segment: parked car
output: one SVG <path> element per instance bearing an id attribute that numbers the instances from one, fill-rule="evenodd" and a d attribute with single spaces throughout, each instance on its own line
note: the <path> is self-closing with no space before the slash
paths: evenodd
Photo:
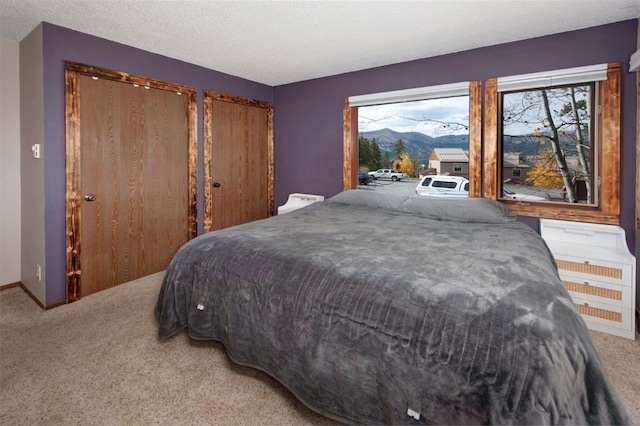
<path id="1" fill-rule="evenodd" d="M 397 181 L 408 178 L 406 174 L 401 172 L 396 172 L 391 169 L 378 169 L 377 171 L 373 171 L 368 173 L 376 180 L 381 179 L 389 179 L 393 181 Z"/>
<path id="2" fill-rule="evenodd" d="M 446 197 L 465 198 L 469 196 L 469 180 L 461 176 L 437 175 L 427 175 L 421 179 L 415 190 L 416 194 L 421 196 Z"/>
<path id="3" fill-rule="evenodd" d="M 530 194 L 516 193 L 505 188 L 503 188 L 503 198 L 508 199 L 522 200 L 535 201 L 549 201 L 547 198 Z"/>
<path id="4" fill-rule="evenodd" d="M 373 176 L 372 176 L 365 172 L 359 172 L 358 179 L 359 186 L 360 185 L 366 185 L 371 182 L 373 181 Z"/>

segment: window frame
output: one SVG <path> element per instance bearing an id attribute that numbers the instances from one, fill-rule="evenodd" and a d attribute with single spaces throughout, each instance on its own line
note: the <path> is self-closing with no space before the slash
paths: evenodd
<path id="1" fill-rule="evenodd" d="M 417 100 L 429 98 L 424 94 L 430 92 L 438 95 L 431 95 L 431 98 L 443 98 L 453 96 L 446 90 L 440 90 L 452 87 L 459 89 L 459 85 L 467 83 L 455 83 L 451 85 L 445 85 L 368 95 L 354 96 L 344 99 L 343 104 L 343 190 L 357 189 L 358 179 L 358 105 L 370 102 L 386 103 L 399 102 L 400 95 L 419 96 L 411 99 L 406 97 L 402 100 Z M 469 180 L 470 184 L 469 197 L 481 197 L 482 171 L 482 81 L 469 81 L 468 85 L 469 107 Z"/>
<path id="2" fill-rule="evenodd" d="M 589 111 L 596 111 L 593 118 L 589 117 L 589 140 L 597 142 L 596 134 L 598 125 L 597 121 L 599 116 L 597 107 L 599 103 L 599 95 L 597 91 L 597 85 L 598 81 L 604 80 L 607 75 L 597 76 L 589 75 L 595 79 L 589 82 L 581 82 L 558 85 L 554 85 L 550 76 L 542 80 L 542 86 L 537 85 L 541 83 L 534 83 L 528 82 L 529 86 L 523 89 L 519 88 L 500 91 L 500 79 L 498 79 L 499 102 L 498 106 L 500 115 L 499 120 L 500 125 L 498 134 L 499 150 L 502 166 L 499 170 L 500 175 L 499 180 L 504 191 L 504 183 L 511 178 L 516 178 L 520 180 L 522 184 L 526 184 L 526 180 L 522 180 L 522 166 L 525 162 L 521 154 L 516 165 L 505 164 L 504 157 L 504 120 L 505 96 L 515 94 L 521 94 L 525 92 L 538 92 L 542 89 L 552 90 L 559 89 L 567 89 L 573 87 L 589 87 Z M 591 182 L 593 187 L 591 201 L 585 205 L 592 206 L 596 206 L 599 202 L 595 197 L 598 192 L 596 190 L 597 182 Z M 597 176 L 597 172 L 598 158 L 594 158 L 590 161 L 590 167 L 589 171 L 591 176 Z M 558 203 L 561 201 L 549 200 L 545 201 L 527 200 L 525 202 L 537 202 Z M 596 68 L 603 68 L 603 74 L 606 74 L 606 63 Z M 498 196 L 498 200 L 502 201 L 510 198 Z M 532 168 L 528 166 L 527 177 Z M 593 152 L 597 155 L 597 144 Z M 591 158 L 591 149 L 589 149 L 589 157 Z M 579 79 L 582 74 L 578 74 L 577 78 Z"/>
<path id="3" fill-rule="evenodd" d="M 525 202 L 521 200 L 510 200 L 499 197 L 502 161 L 502 148 L 500 140 L 501 126 L 500 96 L 497 78 L 486 80 L 485 85 L 484 146 L 484 194 L 485 198 L 501 201 L 517 215 L 522 216 L 613 224 L 619 224 L 620 210 L 620 96 L 620 63 L 607 64 L 606 79 L 598 82 L 596 88 L 597 115 L 595 119 L 596 154 L 593 158 L 599 182 L 594 189 L 597 193 L 597 203 L 589 205 L 535 202 Z"/>

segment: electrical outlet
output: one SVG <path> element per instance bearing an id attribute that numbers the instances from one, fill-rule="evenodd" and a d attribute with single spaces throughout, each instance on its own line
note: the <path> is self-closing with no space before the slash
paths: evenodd
<path id="1" fill-rule="evenodd" d="M 36 265 L 36 272 L 37 280 L 40 281 L 42 280 L 42 274 L 41 267 L 40 265 Z"/>

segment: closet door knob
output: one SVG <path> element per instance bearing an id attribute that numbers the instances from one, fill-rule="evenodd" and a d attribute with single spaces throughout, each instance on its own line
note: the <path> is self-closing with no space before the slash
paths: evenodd
<path id="1" fill-rule="evenodd" d="M 216 183 L 213 183 L 213 187 L 216 188 L 220 187 L 222 185 L 218 182 L 214 182 Z"/>
<path id="2" fill-rule="evenodd" d="M 94 194 L 87 194 L 85 195 L 84 196 L 84 200 L 87 201 L 91 201 L 91 202 L 96 200 L 96 198 Z"/>

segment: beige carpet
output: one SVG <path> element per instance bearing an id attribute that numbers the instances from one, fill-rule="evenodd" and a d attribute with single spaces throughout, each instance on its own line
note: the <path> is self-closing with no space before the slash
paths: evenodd
<path id="1" fill-rule="evenodd" d="M 282 385 L 264 373 L 231 363 L 220 343 L 191 341 L 184 332 L 164 342 L 157 342 L 153 307 L 163 274 L 159 273 L 85 298 L 77 302 L 44 312 L 19 287 L 0 292 L 0 425 L 76 424 L 87 425 L 187 424 L 192 425 L 302 425 L 337 424 L 332 420 L 315 413 L 296 400 Z M 594 338 L 608 373 L 632 414 L 636 425 L 640 423 L 640 340 L 633 341 L 593 332 Z"/>

